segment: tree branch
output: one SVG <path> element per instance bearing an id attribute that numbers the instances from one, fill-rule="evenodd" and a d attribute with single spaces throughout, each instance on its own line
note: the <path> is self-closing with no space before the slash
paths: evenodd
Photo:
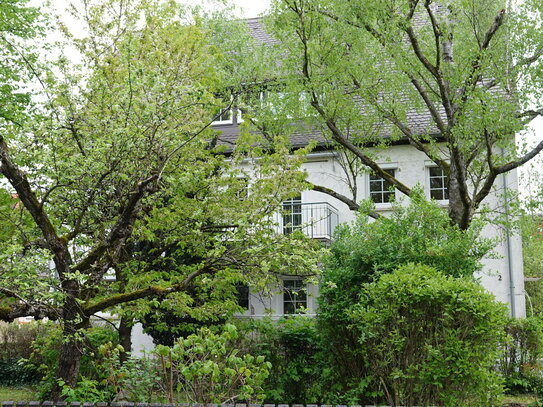
<path id="1" fill-rule="evenodd" d="M 53 259 L 60 277 L 62 278 L 67 271 L 65 266 L 72 263 L 71 256 L 65 245 L 58 236 L 55 229 L 31 187 L 26 175 L 13 163 L 9 154 L 9 149 L 2 136 L 0 136 L 0 171 L 8 180 L 17 193 L 19 198 L 36 223 L 47 243 L 49 249 L 54 255 Z"/>
<path id="2" fill-rule="evenodd" d="M 468 89 L 472 89 L 481 79 L 481 76 L 479 72 L 481 58 L 483 53 L 489 46 L 492 39 L 498 30 L 501 26 L 503 22 L 505 14 L 505 9 L 501 9 L 497 14 L 492 25 L 487 32 L 486 32 L 482 43 L 481 43 L 479 52 L 471 64 L 472 68 L 462 87 L 458 90 L 458 96 L 465 102 L 467 91 Z"/>
<path id="3" fill-rule="evenodd" d="M 72 268 L 73 271 L 86 271 L 90 268 L 102 257 L 105 252 L 130 235 L 132 225 L 135 219 L 135 213 L 138 205 L 143 196 L 148 190 L 149 185 L 159 177 L 155 174 L 142 181 L 137 184 L 137 188 L 131 192 L 128 200 L 114 227 L 113 227 L 105 241 L 92 250 L 88 255 Z"/>
<path id="4" fill-rule="evenodd" d="M 201 268 L 188 275 L 181 283 L 175 284 L 169 287 L 165 288 L 157 286 L 151 286 L 130 292 L 113 295 L 104 299 L 102 299 L 95 303 L 92 303 L 83 307 L 83 311 L 85 315 L 90 316 L 98 312 L 106 310 L 114 306 L 141 299 L 153 296 L 161 298 L 173 293 L 185 290 L 194 279 L 200 275 L 210 272 L 211 268 L 208 266 L 203 266 Z"/>
<path id="5" fill-rule="evenodd" d="M 360 206 L 353 200 L 344 195 L 340 194 L 333 190 L 329 188 L 322 186 L 314 184 L 310 184 L 313 190 L 319 192 L 326 194 L 344 203 L 348 206 L 351 211 L 355 211 L 359 210 Z M 381 215 L 374 211 L 372 211 L 367 214 L 374 219 L 378 219 Z"/>

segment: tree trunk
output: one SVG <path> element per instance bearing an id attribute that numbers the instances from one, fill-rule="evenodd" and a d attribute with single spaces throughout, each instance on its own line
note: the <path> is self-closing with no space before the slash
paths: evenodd
<path id="1" fill-rule="evenodd" d="M 461 183 L 464 182 L 460 179 L 460 175 L 454 162 L 451 160 L 448 189 L 449 193 L 448 213 L 452 223 L 458 226 L 460 229 L 465 230 L 469 227 L 472 219 L 472 209 L 469 203 L 469 196 L 463 196 L 462 186 Z"/>
<path id="2" fill-rule="evenodd" d="M 120 360 L 122 364 L 127 361 L 130 355 L 132 345 L 131 336 L 133 323 L 133 319 L 125 316 L 122 316 L 120 320 L 118 332 L 119 332 L 119 339 L 120 343 L 124 350 L 120 355 Z"/>
<path id="3" fill-rule="evenodd" d="M 52 401 L 59 401 L 61 398 L 62 386 L 59 385 L 59 380 L 68 386 L 74 388 L 77 384 L 80 368 L 81 357 L 83 353 L 83 345 L 82 336 L 80 330 L 88 327 L 89 322 L 88 318 L 79 314 L 77 301 L 74 297 L 68 294 L 63 307 L 63 319 L 64 323 L 63 332 L 63 340 L 60 351 L 58 371 L 56 377 L 57 381 L 54 385 L 51 394 Z"/>

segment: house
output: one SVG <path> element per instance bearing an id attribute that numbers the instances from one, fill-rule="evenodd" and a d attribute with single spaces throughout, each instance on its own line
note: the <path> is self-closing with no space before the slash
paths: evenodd
<path id="1" fill-rule="evenodd" d="M 520 236 L 511 234 L 499 226 L 489 225 L 484 232 L 486 237 L 499 237 L 499 242 L 494 251 L 498 258 L 484 260 L 484 270 L 477 276 L 485 288 L 494 294 L 498 301 L 509 304 L 512 316 L 525 317 L 524 279 Z M 355 214 L 346 204 L 326 194 L 313 190 L 309 190 L 283 203 L 283 210 L 277 216 L 278 232 L 286 234 L 299 227 L 307 236 L 326 242 L 332 241 L 334 228 L 339 224 L 354 221 Z M 422 185 L 428 197 L 437 200 L 443 207 L 447 207 L 448 193 L 445 174 L 422 153 L 406 143 L 398 142 L 380 154 L 379 163 L 407 185 Z M 273 296 L 265 296 L 246 288 L 240 291 L 242 305 L 247 309 L 243 315 L 248 317 L 277 316 L 296 313 L 303 309 L 310 315 L 315 314 L 318 289 L 315 285 L 305 286 L 300 278 L 284 276 L 283 287 L 279 287 Z M 308 181 L 331 189 L 348 196 L 348 185 L 342 181 L 345 177 L 340 154 L 323 143 L 309 155 L 302 168 L 308 173 Z M 365 172 L 358 175 L 356 180 L 360 199 L 372 198 L 378 213 L 385 215 L 390 211 L 392 198 L 400 198 L 402 193 L 390 191 L 390 185 L 383 179 Z M 517 171 L 511 171 L 497 181 L 497 190 L 485 200 L 490 209 L 501 210 L 508 205 L 506 191 L 516 191 L 518 187 Z M 214 124 L 215 129 L 222 131 L 226 138 L 235 137 L 238 115 L 233 115 L 232 121 Z M 303 143 L 305 136 L 297 138 L 293 143 Z"/>
<path id="2" fill-rule="evenodd" d="M 520 236 L 512 234 L 500 226 L 490 225 L 484 231 L 485 237 L 498 238 L 498 243 L 495 249 L 496 258 L 484 260 L 484 269 L 478 276 L 483 286 L 495 295 L 497 300 L 509 305 L 512 317 L 525 317 L 524 279 Z M 334 229 L 339 223 L 350 222 L 354 219 L 354 214 L 345 203 L 315 189 L 301 192 L 301 195 L 284 202 L 282 212 L 277 216 L 278 233 L 290 233 L 293 228 L 299 228 L 308 236 L 328 243 L 332 238 Z M 376 152 L 378 165 L 407 186 L 422 185 L 429 199 L 434 198 L 446 209 L 448 202 L 448 194 L 446 176 L 442 170 L 422 152 L 411 145 L 404 139 L 398 139 L 390 148 Z M 271 296 L 263 296 L 246 288 L 240 289 L 240 304 L 246 307 L 245 316 L 256 317 L 297 313 L 303 310 L 310 315 L 315 314 L 318 289 L 314 285 L 305 286 L 301 280 L 291 276 L 285 276 L 281 287 Z M 301 129 L 290 136 L 293 148 L 305 146 L 311 140 L 317 140 L 317 147 L 308 156 L 303 168 L 308 174 L 308 181 L 346 196 L 350 193 L 342 155 L 330 147 L 331 143 L 317 130 Z M 351 176 L 350 184 L 356 183 L 358 200 L 370 198 L 375 202 L 377 212 L 386 215 L 390 209 L 392 198 L 400 199 L 403 194 L 391 191 L 389 182 L 366 171 Z M 492 211 L 508 212 L 508 192 L 516 192 L 518 187 L 517 172 L 513 170 L 497 178 L 493 191 L 482 203 Z M 234 109 L 223 111 L 213 127 L 221 133 L 220 141 L 232 145 L 239 133 L 239 126 L 243 120 L 242 111 Z M 408 121 L 413 129 L 422 133 L 430 132 L 433 124 L 430 112 L 408 111 Z M 260 19 L 256 18 L 247 20 L 252 36 L 262 43 L 276 43 L 263 29 Z M 380 131 L 386 137 L 391 128 L 384 125 Z"/>
<path id="3" fill-rule="evenodd" d="M 497 257 L 484 260 L 484 268 L 477 276 L 485 288 L 494 294 L 498 301 L 508 304 L 512 317 L 525 317 L 524 281 L 521 242 L 520 237 L 496 225 L 488 225 L 484 232 L 486 237 L 497 238 L 498 243 L 494 251 Z M 309 237 L 328 244 L 332 241 L 335 227 L 339 224 L 354 221 L 355 214 L 346 203 L 318 190 L 306 190 L 284 202 L 276 218 L 277 232 L 287 234 L 298 228 Z M 406 185 L 422 185 L 428 198 L 433 198 L 446 209 L 449 197 L 445 173 L 429 157 L 414 147 L 406 140 L 400 138 L 385 150 L 375 151 L 377 164 Z M 239 303 L 245 310 L 241 317 L 256 318 L 266 316 L 279 317 L 283 315 L 296 314 L 315 315 L 319 288 L 311 284 L 307 285 L 302 279 L 285 273 L 280 284 L 271 295 L 265 295 L 244 286 L 239 287 Z M 342 154 L 332 148 L 328 140 L 317 130 L 307 128 L 296 131 L 290 138 L 293 148 L 306 146 L 311 140 L 316 140 L 318 146 L 308 155 L 303 167 L 308 175 L 308 181 L 348 197 L 350 192 Z M 357 200 L 370 198 L 374 201 L 376 212 L 385 216 L 391 209 L 391 200 L 403 198 L 401 193 L 391 191 L 389 182 L 378 176 L 362 170 L 348 181 L 357 185 Z M 506 191 L 517 191 L 518 183 L 516 169 L 496 178 L 493 191 L 483 202 L 491 210 L 507 211 L 509 204 Z M 220 111 L 212 127 L 220 133 L 219 141 L 232 146 L 239 134 L 239 127 L 244 119 L 243 112 L 235 107 Z M 414 130 L 426 132 L 431 124 L 430 114 L 412 110 L 408 116 Z M 274 42 L 262 28 L 259 19 L 248 19 L 247 23 L 254 37 L 264 42 Z M 133 348 L 137 348 L 139 339 L 135 340 Z"/>

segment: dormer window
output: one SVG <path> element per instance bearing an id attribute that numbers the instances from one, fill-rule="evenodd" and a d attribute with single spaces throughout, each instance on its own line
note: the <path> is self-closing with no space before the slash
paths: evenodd
<path id="1" fill-rule="evenodd" d="M 214 115 L 214 120 L 212 123 L 213 125 L 224 124 L 231 124 L 233 123 L 233 119 L 232 108 L 221 108 L 217 110 L 217 111 Z"/>

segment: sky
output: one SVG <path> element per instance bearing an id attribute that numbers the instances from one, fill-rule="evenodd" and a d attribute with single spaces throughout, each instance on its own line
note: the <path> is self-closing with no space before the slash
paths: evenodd
<path id="1" fill-rule="evenodd" d="M 243 16 L 246 18 L 256 17 L 263 13 L 270 5 L 270 0 L 235 0 L 231 1 L 241 10 L 243 10 Z"/>

